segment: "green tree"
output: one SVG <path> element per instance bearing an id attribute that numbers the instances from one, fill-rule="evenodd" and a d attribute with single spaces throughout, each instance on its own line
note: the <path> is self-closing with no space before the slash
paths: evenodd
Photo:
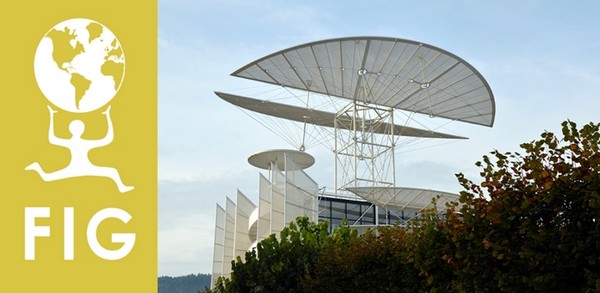
<path id="1" fill-rule="evenodd" d="M 398 226 L 380 228 L 376 231 L 371 230 L 359 237 L 351 227 L 342 225 L 336 229 L 325 246 L 316 264 L 316 272 L 315 277 L 308 287 L 310 292 L 417 292 L 421 282 L 418 272 L 411 263 L 410 243 L 407 239 L 408 234 L 405 229 Z M 346 235 L 346 237 L 336 237 L 336 233 Z"/>
<path id="2" fill-rule="evenodd" d="M 211 276 L 208 274 L 189 274 L 191 275 L 181 276 L 176 277 L 164 276 L 158 277 L 158 293 L 184 293 L 195 292 L 200 289 L 204 289 L 210 286 Z"/>
<path id="3" fill-rule="evenodd" d="M 345 223 L 329 236 L 326 223 L 313 224 L 306 218 L 300 218 L 283 231 L 278 240 L 274 235 L 259 243 L 257 249 L 247 253 L 244 262 L 239 259 L 233 263 L 232 279 L 220 279 L 214 292 L 484 292 L 600 292 L 600 133 L 598 124 L 590 123 L 579 129 L 575 123 L 567 121 L 562 124 L 562 138 L 550 132 L 544 132 L 539 140 L 521 144 L 524 154 L 494 151 L 475 164 L 481 168 L 482 182 L 477 183 L 458 173 L 458 179 L 463 188 L 459 202 L 448 204 L 446 213 L 441 217 L 436 209 L 423 211 L 419 217 L 405 226 L 383 227 L 360 236 Z"/>
<path id="4" fill-rule="evenodd" d="M 279 239 L 273 234 L 268 238 L 258 243 L 257 248 L 246 253 L 244 262 L 239 257 L 232 265 L 231 279 L 220 278 L 212 292 L 306 292 L 304 285 L 304 280 L 313 278 L 315 264 L 321 249 L 329 235 L 327 223 L 323 222 L 319 223 L 310 222 L 307 217 L 299 217 L 281 232 Z"/>
<path id="5" fill-rule="evenodd" d="M 492 158 L 484 155 L 483 162 L 476 162 L 482 169 L 483 182 L 477 184 L 458 174 L 458 178 L 465 190 L 461 195 L 460 214 L 450 212 L 444 229 L 451 239 L 444 259 L 454 265 L 456 277 L 453 289 L 471 292 L 491 291 L 504 292 L 600 292 L 600 135 L 597 124 L 591 123 L 578 130 L 575 122 L 567 121 L 562 124 L 562 139 L 550 132 L 544 132 L 539 140 L 520 145 L 526 154 L 491 152 Z"/>

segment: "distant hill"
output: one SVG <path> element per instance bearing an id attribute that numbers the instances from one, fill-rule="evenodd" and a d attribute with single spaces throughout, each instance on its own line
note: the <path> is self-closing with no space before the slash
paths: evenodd
<path id="1" fill-rule="evenodd" d="M 210 287 L 211 275 L 207 274 L 191 274 L 186 276 L 173 277 L 167 276 L 162 276 L 158 278 L 158 293 L 197 293 L 199 290 L 203 292 L 206 287 Z"/>

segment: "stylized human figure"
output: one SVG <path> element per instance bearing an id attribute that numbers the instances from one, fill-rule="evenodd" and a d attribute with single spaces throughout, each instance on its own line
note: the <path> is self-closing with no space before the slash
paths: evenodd
<path id="1" fill-rule="evenodd" d="M 86 176 L 92 176 L 107 177 L 111 179 L 116 183 L 119 190 L 122 194 L 135 188 L 134 187 L 125 185 L 121 180 L 119 173 L 115 168 L 109 167 L 97 166 L 91 163 L 88 157 L 88 153 L 92 149 L 105 146 L 111 143 L 114 137 L 114 132 L 112 122 L 110 118 L 110 106 L 102 113 L 106 116 L 108 128 L 106 136 L 102 139 L 94 140 L 84 139 L 81 137 L 85 129 L 84 123 L 80 120 L 72 120 L 69 125 L 69 130 L 72 136 L 68 139 L 58 138 L 54 132 L 54 115 L 57 111 L 48 106 L 50 114 L 50 123 L 48 135 L 49 142 L 54 145 L 61 146 L 69 149 L 71 155 L 71 159 L 68 165 L 64 168 L 50 173 L 46 173 L 37 161 L 27 166 L 24 170 L 32 170 L 37 172 L 44 181 L 51 181 L 75 177 Z"/>

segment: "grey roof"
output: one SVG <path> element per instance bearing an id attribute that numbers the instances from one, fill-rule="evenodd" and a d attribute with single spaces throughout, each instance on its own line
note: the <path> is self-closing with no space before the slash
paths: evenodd
<path id="1" fill-rule="evenodd" d="M 495 102 L 490 86 L 475 68 L 459 57 L 442 49 L 423 43 L 402 39 L 382 37 L 349 37 L 318 41 L 297 46 L 274 53 L 259 59 L 239 69 L 231 74 L 234 76 L 297 89 L 315 92 L 331 96 L 374 104 L 418 113 L 487 126 L 493 126 L 495 115 Z"/>

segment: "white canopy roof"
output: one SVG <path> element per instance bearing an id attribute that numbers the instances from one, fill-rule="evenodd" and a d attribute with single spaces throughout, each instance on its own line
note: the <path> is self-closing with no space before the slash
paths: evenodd
<path id="1" fill-rule="evenodd" d="M 276 149 L 259 152 L 252 155 L 248 158 L 248 162 L 252 165 L 258 168 L 265 169 L 270 169 L 270 164 L 272 163 L 276 165 L 279 170 L 285 170 L 285 156 L 290 157 L 300 168 L 305 169 L 310 167 L 315 164 L 315 160 L 313 156 L 309 154 L 302 151 L 286 149 Z"/>
<path id="2" fill-rule="evenodd" d="M 304 122 L 316 125 L 328 127 L 335 127 L 336 114 L 315 109 L 305 108 L 263 100 L 260 100 L 247 97 L 219 92 L 214 93 L 224 100 L 236 106 L 256 112 L 272 116 L 299 122 Z M 368 125 L 370 130 L 374 133 L 387 134 L 393 134 L 399 136 L 405 136 L 431 138 L 462 139 L 467 139 L 464 137 L 411 127 L 403 125 L 385 123 L 378 121 L 354 121 L 350 118 L 345 117 L 337 118 L 343 122 L 337 125 L 337 127 L 350 130 L 361 126 L 359 125 Z"/>
<path id="3" fill-rule="evenodd" d="M 437 201 L 436 205 L 439 210 L 446 210 L 445 204 L 451 201 L 458 202 L 458 195 L 446 192 L 431 190 L 414 188 L 398 187 L 351 187 L 353 188 L 346 188 L 351 192 L 372 203 L 380 207 L 401 210 L 406 210 L 419 211 L 423 209 L 433 207 L 432 200 L 439 195 L 440 197 Z"/>
<path id="4" fill-rule="evenodd" d="M 478 71 L 464 60 L 444 50 L 430 45 L 403 39 L 380 37 L 350 37 L 318 41 L 294 47 L 277 52 L 257 60 L 236 71 L 231 75 L 249 79 L 363 102 L 471 123 L 493 127 L 495 115 L 495 104 L 492 92 L 488 84 Z"/>

